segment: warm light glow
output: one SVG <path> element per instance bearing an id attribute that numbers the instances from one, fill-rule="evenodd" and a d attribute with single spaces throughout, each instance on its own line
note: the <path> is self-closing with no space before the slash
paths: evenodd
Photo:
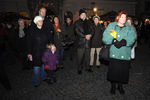
<path id="1" fill-rule="evenodd" d="M 92 11 L 97 12 L 97 8 L 96 7 L 92 9 L 94 10 Z"/>
<path id="2" fill-rule="evenodd" d="M 98 22 L 102 24 L 103 22 L 103 20 L 101 20 Z"/>

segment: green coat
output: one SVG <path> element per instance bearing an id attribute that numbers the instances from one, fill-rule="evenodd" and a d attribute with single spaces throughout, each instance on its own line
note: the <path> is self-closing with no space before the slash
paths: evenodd
<path id="1" fill-rule="evenodd" d="M 103 34 L 103 36 L 102 40 L 104 44 L 112 44 L 113 36 L 109 34 L 110 30 L 112 29 L 116 31 L 117 33 L 117 37 L 115 38 L 119 41 L 122 41 L 120 40 L 125 39 L 127 43 L 126 46 L 123 46 L 120 48 L 119 49 L 117 48 L 113 45 L 111 45 L 110 50 L 110 58 L 112 58 L 122 60 L 130 60 L 131 58 L 131 47 L 135 41 L 136 37 L 135 31 L 130 27 L 128 23 L 125 23 L 125 25 L 121 30 L 120 28 L 117 24 L 116 22 L 112 22 L 112 24 L 111 22 L 105 30 Z"/>

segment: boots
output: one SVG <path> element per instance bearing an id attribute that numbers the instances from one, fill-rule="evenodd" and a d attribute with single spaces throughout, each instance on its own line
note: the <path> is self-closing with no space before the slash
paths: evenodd
<path id="1" fill-rule="evenodd" d="M 115 82 L 111 82 L 111 87 L 110 92 L 113 96 L 116 92 L 116 83 Z"/>
<path id="2" fill-rule="evenodd" d="M 121 94 L 125 94 L 125 91 L 124 91 L 122 83 L 118 83 L 118 89 L 120 93 Z"/>

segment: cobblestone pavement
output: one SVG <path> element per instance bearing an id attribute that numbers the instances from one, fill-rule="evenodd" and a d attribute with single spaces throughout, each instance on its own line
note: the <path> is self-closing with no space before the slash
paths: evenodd
<path id="1" fill-rule="evenodd" d="M 0 83 L 0 100 L 150 100 L 150 61 L 149 57 L 150 57 L 149 53 L 150 49 L 146 46 L 137 47 L 136 58 L 133 62 L 132 60 L 132 66 L 130 72 L 130 79 L 128 85 L 125 85 L 125 89 L 126 91 L 125 95 L 120 95 L 117 91 L 116 95 L 111 95 L 109 92 L 110 87 L 110 83 L 106 80 L 107 67 L 109 67 L 107 65 L 103 65 L 99 68 L 94 67 L 93 69 L 93 73 L 89 73 L 85 71 L 84 70 L 82 75 L 78 75 L 77 73 L 76 62 L 75 60 L 71 61 L 68 59 L 65 60 L 65 67 L 56 72 L 58 83 L 49 85 L 41 80 L 41 85 L 38 87 L 34 87 L 32 83 L 32 70 L 27 70 L 23 71 L 21 63 L 18 61 L 15 65 L 9 66 L 5 66 L 9 79 L 13 89 L 11 91 L 7 91 Z"/>

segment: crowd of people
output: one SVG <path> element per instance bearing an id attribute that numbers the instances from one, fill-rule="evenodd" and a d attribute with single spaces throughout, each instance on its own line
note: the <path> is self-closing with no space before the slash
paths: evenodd
<path id="1" fill-rule="evenodd" d="M 124 87 L 123 89 L 123 84 L 128 83 L 129 79 L 129 75 L 130 61 L 135 58 L 135 47 L 137 46 L 137 42 L 141 43 L 141 36 L 147 39 L 144 41 L 150 45 L 150 39 L 148 38 L 148 34 L 150 30 L 150 24 L 146 24 L 144 28 L 139 29 L 139 27 L 137 32 L 135 27 L 131 18 L 129 18 L 127 13 L 123 10 L 119 11 L 114 22 L 109 23 L 105 21 L 104 24 L 99 23 L 100 17 L 95 15 L 92 20 L 92 21 L 87 19 L 86 11 L 83 9 L 79 9 L 79 19 L 73 23 L 73 19 L 68 15 L 65 20 L 65 24 L 61 24 L 58 16 L 54 16 L 52 22 L 46 16 L 46 8 L 43 7 L 39 9 L 39 13 L 32 21 L 30 26 L 26 27 L 23 19 L 18 19 L 18 28 L 14 29 L 11 23 L 7 23 L 7 28 L 4 28 L 1 23 L 0 30 L 0 40 L 1 64 L 6 57 L 9 65 L 15 63 L 15 59 L 13 59 L 15 56 L 19 58 L 23 66 L 23 70 L 32 68 L 32 80 L 34 87 L 39 87 L 41 79 L 49 84 L 52 84 L 58 81 L 57 80 L 55 73 L 58 69 L 64 69 L 64 61 L 66 58 L 65 50 L 69 50 L 69 57 L 71 61 L 76 57 L 72 54 L 76 54 L 77 62 L 76 64 L 77 68 L 77 74 L 82 75 L 84 68 L 87 72 L 92 73 L 93 71 L 92 69 L 94 65 L 99 68 L 103 62 L 99 61 L 99 54 L 104 44 L 111 44 L 110 51 L 110 58 L 107 77 L 108 81 L 110 81 L 111 85 L 110 93 L 115 95 L 116 89 L 116 85 L 118 85 L 118 89 L 121 95 L 125 93 Z M 0 78 L 2 84 L 9 89 L 11 89 L 7 75 L 4 77 Z M 115 36 L 110 34 L 110 31 L 116 32 Z M 139 35 L 142 31 L 145 35 Z"/>

